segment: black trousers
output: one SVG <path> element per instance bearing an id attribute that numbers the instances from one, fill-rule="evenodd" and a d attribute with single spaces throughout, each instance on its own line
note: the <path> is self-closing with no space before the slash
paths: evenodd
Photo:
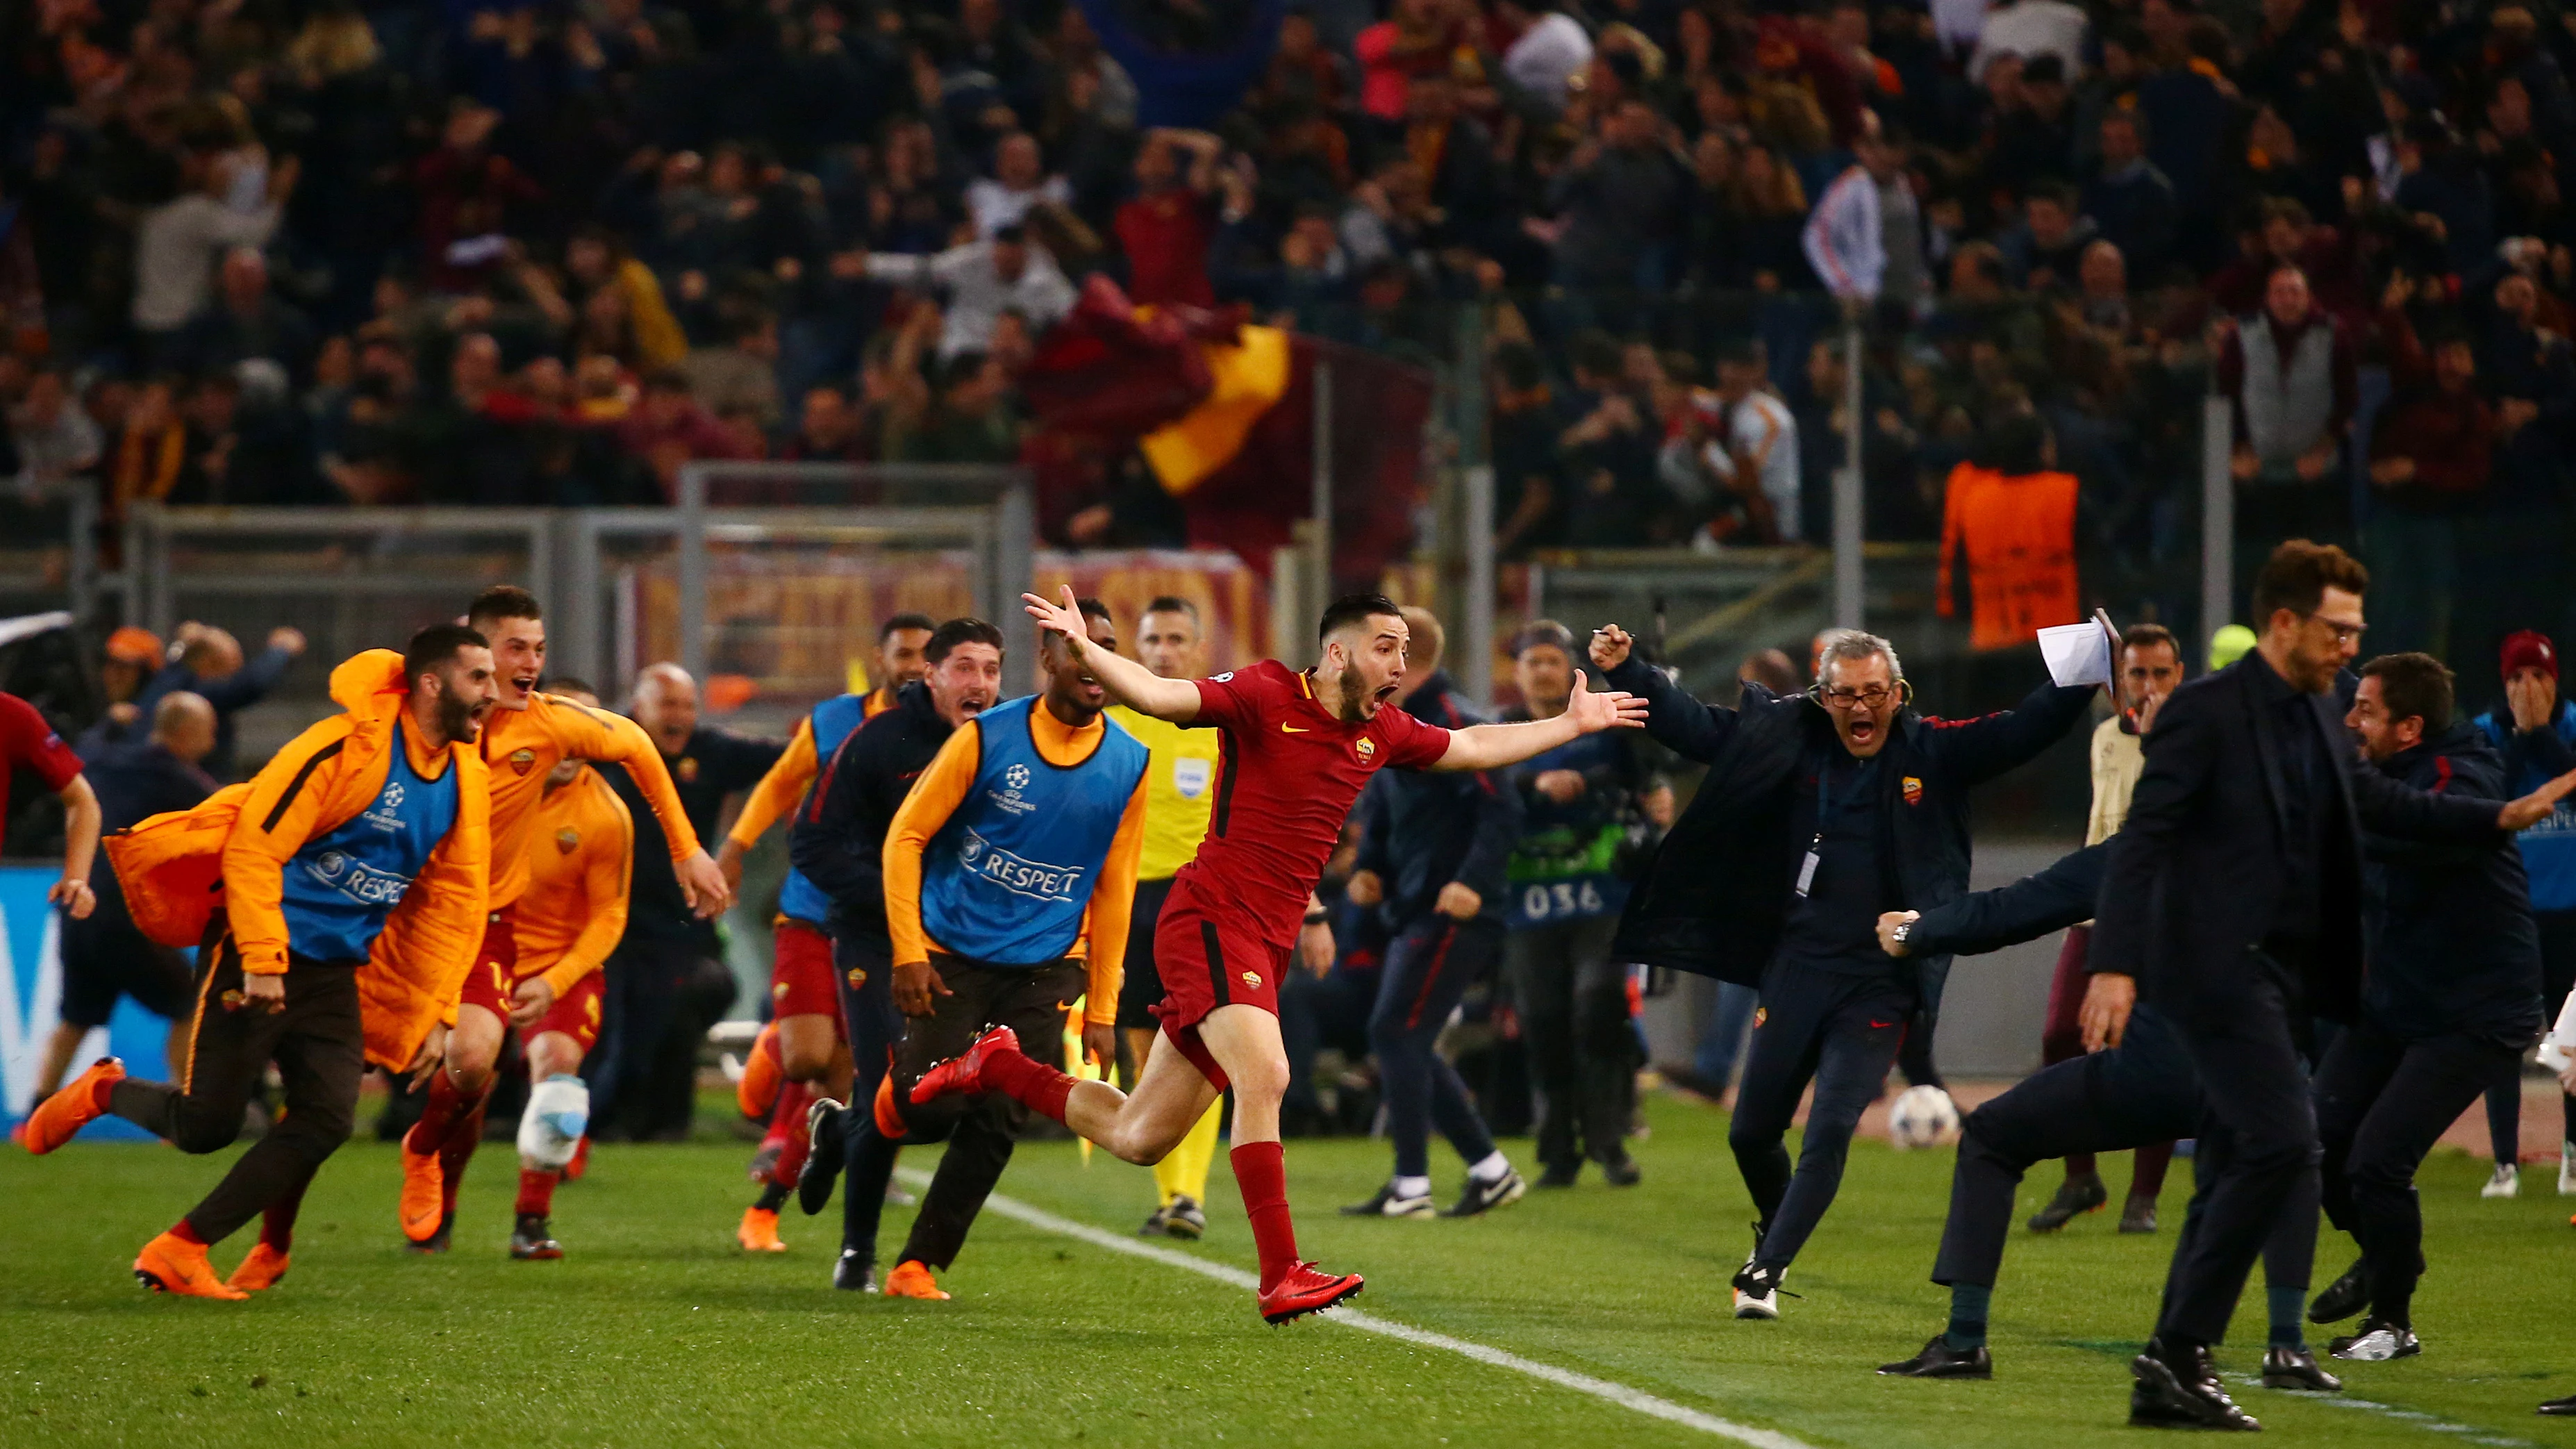
<path id="1" fill-rule="evenodd" d="M 593 1094 L 594 1136 L 604 1140 L 648 1140 L 686 1137 L 694 1088 L 695 1046 L 680 1058 L 669 1051 L 669 1040 L 681 1031 L 691 987 L 705 958 L 697 943 L 682 937 L 652 937 L 630 933 L 606 961 L 602 1035 L 584 1064 L 584 1073 Z"/>
<path id="2" fill-rule="evenodd" d="M 1433 1049 L 1439 1034 L 1471 986 L 1489 976 L 1501 953 L 1505 933 L 1500 921 L 1477 919 L 1461 922 L 1435 913 L 1402 929 L 1390 944 L 1369 1023 L 1369 1039 L 1378 1059 L 1398 1176 L 1428 1175 L 1428 1134 L 1434 1125 L 1467 1163 L 1474 1164 L 1496 1150 L 1493 1139 L 1456 1068 Z"/>
<path id="3" fill-rule="evenodd" d="M 952 956 L 934 955 L 932 964 L 951 995 L 934 997 L 934 1015 L 907 1019 L 891 1072 L 892 1093 L 906 1130 L 903 1143 L 948 1141 L 900 1257 L 944 1270 L 954 1262 L 979 1211 L 1007 1166 L 1029 1111 L 1003 1093 L 945 1097 L 917 1106 L 908 1096 L 931 1066 L 962 1053 L 987 1028 L 1010 1025 L 1026 1052 L 1044 1062 L 1058 1055 L 1066 1007 L 1088 987 L 1084 964 L 1069 960 L 1036 967 L 988 966 Z M 871 1257 L 893 1152 L 871 1122 L 853 1140 L 844 1211 L 845 1245 Z M 874 1184 L 861 1182 L 862 1165 Z"/>
<path id="4" fill-rule="evenodd" d="M 843 1021 L 853 1054 L 854 1074 L 848 1114 L 844 1119 L 843 1246 L 873 1258 L 874 1238 L 899 1148 L 875 1130 L 873 1112 L 879 1085 L 891 1069 L 896 1046 L 902 1038 L 903 1019 L 892 1004 L 890 947 L 874 940 L 854 941 L 834 936 L 833 947 Z"/>
<path id="5" fill-rule="evenodd" d="M 283 1084 L 283 1108 L 266 1132 L 185 1217 L 190 1228 L 207 1243 L 220 1241 L 274 1204 L 299 1199 L 320 1166 L 350 1135 L 365 1059 L 355 963 L 328 963 L 290 956 L 283 1010 L 271 1012 L 246 1004 L 239 951 L 227 932 L 203 950 L 191 1052 L 180 1086 L 128 1079 L 115 1084 L 110 1101 L 114 1114 L 155 1133 L 192 1155 L 229 1147 L 239 1133 L 246 1104 L 269 1062 L 276 1062 Z"/>
<path id="6" fill-rule="evenodd" d="M 1586 1158 L 1612 1163 L 1624 1157 L 1637 1050 L 1629 1016 L 1625 971 L 1608 958 L 1619 918 L 1612 915 L 1528 927 L 1511 932 L 1506 941 L 1506 970 L 1516 996 L 1537 1099 L 1536 1153 L 1543 1166 L 1573 1170 Z"/>
<path id="7" fill-rule="evenodd" d="M 2135 1010 L 2119 1046 L 2051 1065 L 1968 1115 L 1963 1126 L 1948 1215 L 1931 1279 L 1938 1284 L 1995 1285 L 2011 1228 L 2017 1186 L 2035 1163 L 2078 1153 L 2111 1152 L 2174 1140 L 2196 1131 L 2204 1112 L 2203 1094 L 2191 1056 L 2177 1028 L 2151 1006 Z M 2263 1249 L 2269 1283 L 2305 1290 L 2312 1266 L 2317 1202 L 2293 1198 Z"/>
<path id="8" fill-rule="evenodd" d="M 2370 1276 L 2373 1316 L 2410 1325 L 2411 1296 L 2422 1269 L 2422 1219 L 2413 1176 L 2442 1133 L 2481 1095 L 2505 1065 L 2519 1065 L 2520 1052 L 2491 1038 L 2457 1033 L 2406 1040 L 2365 1019 L 2346 1026 L 2323 1056 L 2314 1085 L 2322 1148 L 2322 1204 L 2330 1220 L 2358 1242 Z"/>
<path id="9" fill-rule="evenodd" d="M 1737 1164 L 1766 1228 L 1757 1258 L 1763 1266 L 1784 1267 L 1793 1260 L 1838 1193 L 1850 1142 L 1863 1111 L 1879 1097 L 1917 1004 L 1914 985 L 1888 976 L 1848 975 L 1776 964 L 1766 973 L 1729 1136 Z M 1811 1080 L 1815 1091 L 1794 1172 L 1784 1139 Z"/>
<path id="10" fill-rule="evenodd" d="M 2222 1001 L 2201 998 L 2171 1009 L 2206 1093 L 2193 1164 L 2201 1186 L 2175 1250 L 2158 1335 L 2204 1343 L 2221 1342 L 2246 1280 L 2282 1214 L 2316 1188 L 2321 1153 L 2312 1089 L 2297 1041 L 2306 1003 L 2294 970 L 2262 952 L 2248 949 L 2238 986 Z"/>

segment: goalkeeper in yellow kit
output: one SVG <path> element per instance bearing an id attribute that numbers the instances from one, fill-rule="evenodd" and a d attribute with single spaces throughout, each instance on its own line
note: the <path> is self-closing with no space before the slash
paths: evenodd
<path id="1" fill-rule="evenodd" d="M 1166 995 L 1154 962 L 1155 923 L 1176 873 L 1194 857 L 1209 825 L 1219 770 L 1220 730 L 1183 728 L 1114 704 L 1107 712 L 1150 750 L 1143 840 L 1116 1021 L 1138 1076 L 1157 1043 L 1159 1023 L 1149 1009 Z M 1220 1095 L 1177 1147 L 1152 1168 L 1160 1202 L 1139 1233 L 1194 1240 L 1204 1235 L 1206 1187 L 1225 1099 Z M 1197 608 L 1186 599 L 1164 595 L 1151 601 L 1139 623 L 1136 656 L 1155 676 L 1190 680 L 1203 672 L 1203 633 Z"/>

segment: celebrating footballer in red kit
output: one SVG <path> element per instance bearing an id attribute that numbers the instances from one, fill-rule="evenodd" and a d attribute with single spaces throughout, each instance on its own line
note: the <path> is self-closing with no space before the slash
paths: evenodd
<path id="1" fill-rule="evenodd" d="M 1274 1325 L 1333 1305 L 1361 1291 L 1361 1276 L 1329 1274 L 1298 1258 L 1285 1188 L 1278 1115 L 1289 1072 L 1277 1014 L 1277 988 L 1307 927 L 1318 923 L 1312 892 L 1359 790 L 1379 767 L 1474 771 L 1514 764 L 1594 731 L 1643 724 L 1645 703 L 1625 693 L 1591 694 L 1578 673 L 1567 710 L 1549 720 L 1448 729 L 1422 724 L 1391 704 L 1405 678 L 1408 629 L 1396 605 L 1379 595 L 1349 595 L 1328 606 L 1319 625 L 1319 663 L 1301 673 L 1272 660 L 1205 680 L 1169 680 L 1091 643 L 1069 588 L 1061 604 L 1023 595 L 1037 624 L 1067 640 L 1115 701 L 1174 724 L 1222 730 L 1223 753 L 1208 836 L 1194 860 L 1179 872 L 1156 926 L 1155 957 L 1167 995 L 1155 1012 L 1174 1050 L 1152 1052 L 1133 1093 L 1073 1078 L 1023 1054 L 1012 1031 L 999 1027 L 924 1077 L 913 1093 L 917 1102 L 950 1092 L 1001 1091 L 1132 1163 L 1152 1164 L 1173 1148 L 1229 1083 L 1237 1096 L 1231 1159 L 1261 1263 L 1258 1311 Z"/>

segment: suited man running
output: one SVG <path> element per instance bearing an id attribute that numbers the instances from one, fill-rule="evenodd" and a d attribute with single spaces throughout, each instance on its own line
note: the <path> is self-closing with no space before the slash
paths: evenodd
<path id="1" fill-rule="evenodd" d="M 2126 977 L 2178 1027 L 2207 1092 L 2198 1150 L 2208 1183 L 2204 1207 L 2180 1234 L 2155 1337 L 2133 1362 L 2132 1421 L 2251 1431 L 2261 1426 L 2228 1398 L 2210 1356 L 2285 1200 L 2315 1188 L 2321 1144 L 2299 1041 L 2310 1015 L 2349 1020 L 2356 1009 L 2362 962 L 2360 828 L 2399 838 L 2476 846 L 2535 821 L 2576 781 L 2575 773 L 2508 805 L 2418 793 L 2365 765 L 2341 725 L 2332 687 L 2359 650 L 2368 572 L 2341 549 L 2293 539 L 2275 550 L 2255 580 L 2252 612 L 2263 623 L 2257 648 L 2235 664 L 2176 690 L 2145 740 L 2145 767 L 2122 832 L 2114 838 L 2096 923 L 2095 977 Z"/>

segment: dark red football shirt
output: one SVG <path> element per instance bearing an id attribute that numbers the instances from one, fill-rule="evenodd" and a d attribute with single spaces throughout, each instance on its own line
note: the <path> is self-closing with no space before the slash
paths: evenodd
<path id="1" fill-rule="evenodd" d="M 15 695 L 0 693 L 0 763 L 0 799 L 0 821 L 6 821 L 11 771 L 20 766 L 33 770 L 49 789 L 58 792 L 82 771 L 82 762 L 33 706 Z"/>
<path id="2" fill-rule="evenodd" d="M 1364 724 L 1344 721 L 1317 702 L 1307 675 L 1268 660 L 1196 683 L 1202 700 L 1192 726 L 1223 730 L 1221 766 L 1207 835 L 1194 859 L 1176 875 L 1170 905 L 1192 905 L 1222 923 L 1242 922 L 1275 949 L 1291 947 L 1302 925 L 1307 900 L 1361 789 L 1379 767 L 1425 768 L 1437 762 L 1449 748 L 1450 730 L 1427 725 L 1389 704 Z"/>

